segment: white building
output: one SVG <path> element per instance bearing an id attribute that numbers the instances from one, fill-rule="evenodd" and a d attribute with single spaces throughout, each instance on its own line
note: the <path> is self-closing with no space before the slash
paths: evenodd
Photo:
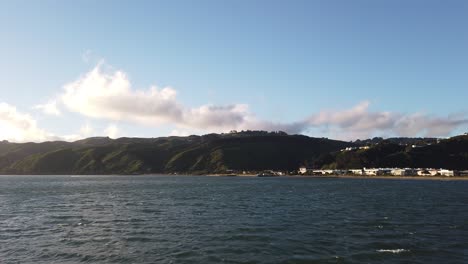
<path id="1" fill-rule="evenodd" d="M 300 167 L 299 170 L 300 175 L 301 174 L 305 174 L 307 172 L 307 168 L 305 167 Z"/>
<path id="2" fill-rule="evenodd" d="M 405 169 L 400 169 L 399 168 L 391 170 L 391 174 L 395 176 L 406 176 L 407 174 Z"/>
<path id="3" fill-rule="evenodd" d="M 441 169 L 437 171 L 439 172 L 438 173 L 442 176 L 455 176 L 455 172 L 453 170 Z"/>
<path id="4" fill-rule="evenodd" d="M 313 170 L 313 174 L 320 174 L 322 175 L 333 174 L 334 171 L 332 170 Z"/>
<path id="5" fill-rule="evenodd" d="M 416 172 L 412 169 L 406 168 L 403 169 L 397 168 L 390 170 L 390 174 L 396 176 L 405 176 L 414 175 L 415 173 Z"/>
<path id="6" fill-rule="evenodd" d="M 420 169 L 417 171 L 417 175 L 422 176 L 434 176 L 438 174 L 438 171 L 434 169 Z"/>
<path id="7" fill-rule="evenodd" d="M 355 147 L 347 147 L 344 149 L 339 150 L 343 152 L 344 151 L 350 151 L 358 149 Z"/>
<path id="8" fill-rule="evenodd" d="M 356 175 L 363 175 L 363 170 L 361 169 L 350 169 L 349 172 Z"/>
<path id="9" fill-rule="evenodd" d="M 373 168 L 369 169 L 365 168 L 363 170 L 365 175 L 374 176 L 381 175 L 380 169 Z"/>
<path id="10" fill-rule="evenodd" d="M 347 173 L 347 171 L 345 170 L 334 170 L 334 174 L 337 175 L 342 175 Z"/>
<path id="11" fill-rule="evenodd" d="M 345 170 L 340 170 L 334 169 L 336 170 L 329 169 L 325 169 L 327 170 L 312 170 L 313 174 L 328 175 L 337 175 L 346 174 L 347 171 Z"/>

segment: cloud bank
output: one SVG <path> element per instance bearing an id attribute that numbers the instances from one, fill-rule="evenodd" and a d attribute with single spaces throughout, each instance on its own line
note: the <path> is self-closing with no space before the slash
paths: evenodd
<path id="1" fill-rule="evenodd" d="M 361 138 L 365 138 L 377 134 L 391 135 L 413 137 L 418 135 L 432 137 L 446 136 L 459 127 L 464 125 L 468 125 L 468 119 L 463 115 L 451 115 L 445 118 L 430 115 L 422 113 L 406 114 L 396 112 L 380 111 L 369 111 L 370 102 L 365 101 L 348 110 L 328 111 L 323 111 L 308 118 L 306 123 L 314 127 L 327 127 L 330 132 L 340 138 L 352 139 Z"/>
<path id="2" fill-rule="evenodd" d="M 18 142 L 33 141 L 39 141 L 56 140 L 57 138 L 52 134 L 42 129 L 37 126 L 37 122 L 28 114 L 22 113 L 17 111 L 16 107 L 10 105 L 6 103 L 0 103 L 0 139 Z"/>
<path id="3" fill-rule="evenodd" d="M 108 136 L 112 138 L 117 138 L 120 134 L 119 128 L 114 124 L 110 124 L 100 133 L 94 130 L 89 123 L 83 125 L 76 134 L 64 135 L 57 135 L 39 127 L 36 120 L 30 115 L 26 113 L 18 111 L 17 108 L 9 104 L 2 102 L 0 105 L 0 140 L 6 140 L 12 142 L 28 142 L 61 141 L 74 141 L 92 136 L 102 136 L 100 135 Z"/>
<path id="4" fill-rule="evenodd" d="M 133 88 L 127 74 L 121 70 L 109 71 L 103 70 L 102 64 L 98 64 L 94 69 L 64 86 L 64 91 L 60 99 L 68 110 L 90 117 L 110 120 L 131 122 L 149 126 L 157 126 L 163 124 L 169 124 L 187 130 L 213 132 L 224 132 L 233 129 L 239 130 L 246 129 L 280 130 L 290 133 L 306 133 L 311 129 L 317 129 L 335 137 L 343 139 L 366 137 L 377 134 L 404 136 L 445 136 L 460 126 L 468 124 L 468 119 L 464 116 L 458 116 L 438 117 L 422 113 L 407 114 L 395 112 L 381 111 L 370 111 L 370 102 L 364 101 L 349 109 L 339 110 L 328 110 L 313 114 L 304 119 L 289 123 L 277 123 L 266 120 L 259 120 L 249 109 L 248 105 L 242 104 L 222 105 L 205 105 L 195 108 L 188 107 L 177 100 L 177 91 L 170 87 L 160 88 L 153 86 L 146 90 L 137 90 Z"/>
<path id="5" fill-rule="evenodd" d="M 64 90 L 59 99 L 68 110 L 84 115 L 88 117 L 118 121 L 125 121 L 137 123 L 149 126 L 155 126 L 163 124 L 174 124 L 180 127 L 219 131 L 240 127 L 248 120 L 250 115 L 247 105 L 239 104 L 222 106 L 204 105 L 197 108 L 186 107 L 176 100 L 177 92 L 171 87 L 160 88 L 153 86 L 146 90 L 134 90 L 126 74 L 122 70 L 109 73 L 103 71 L 102 66 L 98 65 L 91 71 L 72 82 L 65 85 Z"/>
<path id="6" fill-rule="evenodd" d="M 102 133 L 113 138 L 120 136 L 120 132 L 116 124 L 122 122 L 152 127 L 163 125 L 175 126 L 172 134 L 177 135 L 197 134 L 235 130 L 255 130 L 284 131 L 291 134 L 301 133 L 346 140 L 376 136 L 424 136 L 437 137 L 450 135 L 455 130 L 468 124 L 467 113 L 443 117 L 422 113 L 404 113 L 385 111 L 371 111 L 369 101 L 363 101 L 348 109 L 329 109 L 307 115 L 303 119 L 292 122 L 276 122 L 258 119 L 250 110 L 247 104 L 214 105 L 204 105 L 197 107 L 189 107 L 178 100 L 176 90 L 170 87 L 161 88 L 154 86 L 141 90 L 133 87 L 127 74 L 120 70 L 114 70 L 100 63 L 87 73 L 64 85 L 62 90 L 52 101 L 34 106 L 46 114 L 59 117 L 63 116 L 62 108 L 89 118 L 104 120 L 111 123 Z M 15 107 L 0 102 L 0 138 L 17 141 L 74 140 L 97 134 L 90 125 L 86 124 L 74 135 L 58 137 L 38 127 L 36 122 L 30 115 L 18 112 Z"/>

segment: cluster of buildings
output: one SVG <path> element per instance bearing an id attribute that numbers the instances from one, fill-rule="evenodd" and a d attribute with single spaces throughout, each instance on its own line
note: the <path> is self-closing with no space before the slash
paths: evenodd
<path id="1" fill-rule="evenodd" d="M 468 171 L 459 171 L 444 169 L 420 168 L 373 168 L 351 169 L 311 169 L 304 167 L 300 167 L 298 171 L 299 174 L 320 175 L 357 175 L 376 176 L 383 175 L 394 176 L 448 176 L 446 177 L 455 176 L 468 176 Z"/>
<path id="2" fill-rule="evenodd" d="M 339 150 L 342 152 L 345 151 L 351 151 L 355 150 L 362 149 L 366 150 L 370 148 L 370 146 L 361 146 L 359 147 L 348 147 L 344 149 Z"/>

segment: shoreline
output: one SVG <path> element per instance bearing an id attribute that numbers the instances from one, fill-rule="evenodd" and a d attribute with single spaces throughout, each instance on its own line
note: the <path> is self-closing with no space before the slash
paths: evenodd
<path id="1" fill-rule="evenodd" d="M 384 179 L 405 180 L 468 180 L 468 176 L 377 176 L 355 175 L 324 175 L 326 176 L 318 175 L 283 175 L 281 176 L 274 176 L 271 178 L 309 178 L 313 179 L 322 178 L 330 178 L 353 179 Z M 222 177 L 257 177 L 257 174 L 242 174 L 238 175 L 218 174 L 207 174 L 205 175 L 192 175 L 195 176 Z"/>
<path id="2" fill-rule="evenodd" d="M 331 178 L 354 179 L 381 179 L 404 180 L 468 180 L 468 176 L 462 177 L 464 176 L 376 176 L 354 175 L 328 175 L 324 176 L 318 175 L 308 175 L 304 176 L 300 175 L 295 176 L 291 175 L 293 176 L 286 176 L 289 177 L 293 177 L 316 178 Z"/>
<path id="3" fill-rule="evenodd" d="M 286 175 L 266 177 L 258 177 L 257 174 L 240 174 L 236 175 L 232 174 L 175 174 L 153 173 L 148 174 L 93 174 L 95 175 L 87 174 L 73 174 L 69 175 L 59 174 L 39 174 L 35 175 L 27 174 L 0 174 L 0 178 L 2 176 L 57 176 L 83 177 L 104 176 L 120 177 L 118 176 L 182 176 L 189 177 L 193 176 L 216 177 L 242 177 L 251 178 L 249 177 L 258 178 L 294 178 L 317 179 L 328 179 L 332 178 L 347 179 L 379 179 L 402 180 L 429 180 L 452 181 L 468 181 L 468 176 L 376 176 L 354 175 Z"/>

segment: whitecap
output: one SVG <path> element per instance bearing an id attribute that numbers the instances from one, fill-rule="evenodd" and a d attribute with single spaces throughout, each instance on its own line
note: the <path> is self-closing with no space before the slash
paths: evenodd
<path id="1" fill-rule="evenodd" d="M 403 249 L 381 249 L 377 250 L 377 252 L 384 253 L 392 253 L 397 254 L 405 252 L 409 252 L 411 250 Z"/>

